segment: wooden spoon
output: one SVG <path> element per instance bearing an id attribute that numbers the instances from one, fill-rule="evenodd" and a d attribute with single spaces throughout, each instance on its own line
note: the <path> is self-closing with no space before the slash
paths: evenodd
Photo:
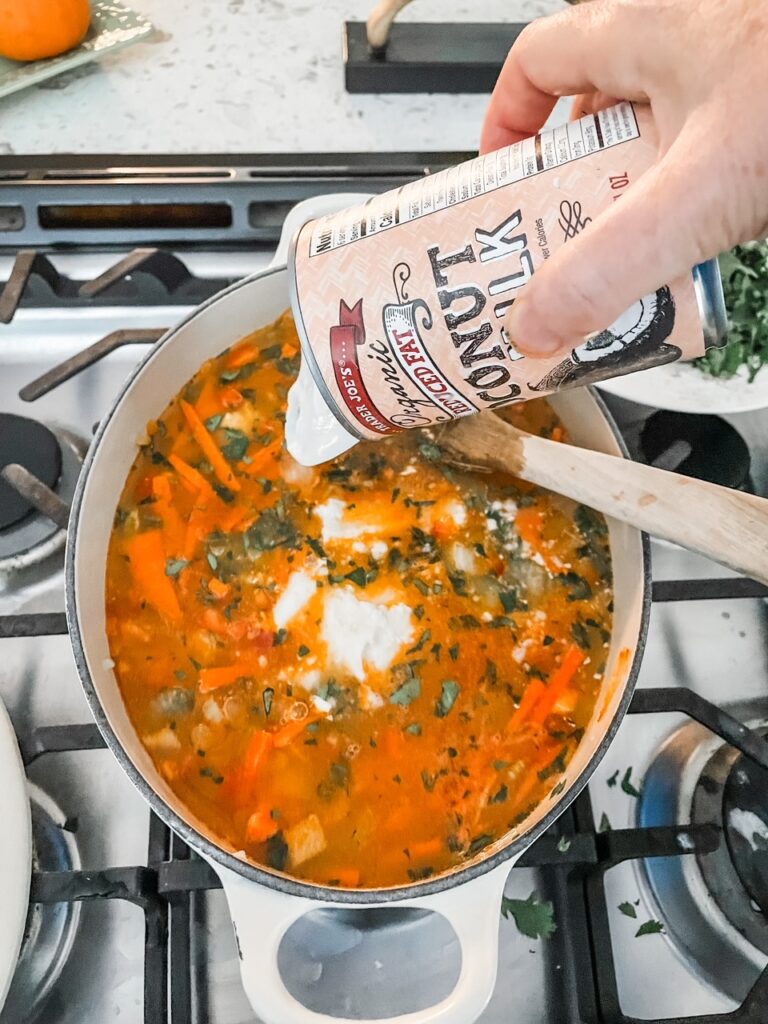
<path id="1" fill-rule="evenodd" d="M 519 430 L 490 412 L 460 419 L 442 431 L 437 440 L 448 461 L 466 469 L 502 471 L 564 495 L 638 529 L 699 553 L 768 585 L 768 500 L 610 455 L 538 437 Z"/>

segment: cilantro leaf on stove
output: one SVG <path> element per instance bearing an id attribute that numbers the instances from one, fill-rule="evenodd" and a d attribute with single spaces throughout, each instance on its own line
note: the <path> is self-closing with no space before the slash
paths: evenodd
<path id="1" fill-rule="evenodd" d="M 640 791 L 633 785 L 631 781 L 632 768 L 631 766 L 627 768 L 621 781 L 621 787 L 622 791 L 631 796 L 637 798 L 641 796 Z"/>
<path id="2" fill-rule="evenodd" d="M 649 919 L 640 926 L 636 932 L 635 937 L 641 937 L 647 935 L 663 933 L 664 929 L 663 925 L 660 921 L 653 919 Z"/>
<path id="3" fill-rule="evenodd" d="M 629 902 L 623 902 L 618 905 L 618 910 L 624 915 L 630 918 L 637 919 L 637 913 L 633 904 Z"/>
<path id="4" fill-rule="evenodd" d="M 539 900 L 534 892 L 525 900 L 515 899 L 503 896 L 501 906 L 501 913 L 507 919 L 512 918 L 521 934 L 533 939 L 550 939 L 558 927 L 554 919 L 554 908 L 552 902 Z"/>

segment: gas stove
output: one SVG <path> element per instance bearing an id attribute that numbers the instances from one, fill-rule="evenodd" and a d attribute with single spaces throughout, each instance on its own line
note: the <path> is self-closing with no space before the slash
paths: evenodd
<path id="1" fill-rule="evenodd" d="M 146 1024 L 252 1024 L 255 1019 L 241 987 L 237 950 L 224 897 L 214 873 L 155 817 L 106 750 L 83 697 L 66 635 L 62 564 L 68 504 L 88 442 L 131 368 L 163 331 L 220 288 L 268 265 L 289 207 L 307 196 L 349 190 L 378 191 L 462 158 L 463 154 L 387 154 L 180 160 L 58 159 L 42 170 L 10 157 L 0 167 L 0 466 L 20 462 L 29 470 L 0 477 L 0 695 L 8 707 L 26 765 L 34 833 L 34 863 L 27 932 L 1 1024 L 131 1021 Z M 500 919 L 501 952 L 496 992 L 481 1020 L 484 1024 L 761 1024 L 768 1021 L 768 656 L 767 590 L 673 546 L 654 544 L 653 614 L 638 690 L 626 719 L 586 792 L 509 872 L 506 896 L 551 903 L 557 929 L 547 941 L 523 935 L 512 919 Z M 289 932 L 279 962 L 290 989 L 315 1010 L 352 1018 L 426 1008 L 450 990 L 458 974 L 458 945 L 445 920 L 391 909 L 314 912 Z M 609 400 L 635 457 L 768 494 L 768 415 L 755 413 L 734 419 L 680 418 Z"/>

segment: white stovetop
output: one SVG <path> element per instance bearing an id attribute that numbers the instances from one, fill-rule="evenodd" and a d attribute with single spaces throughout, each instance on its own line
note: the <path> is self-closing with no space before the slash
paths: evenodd
<path id="1" fill-rule="evenodd" d="M 240 152 L 414 150 L 469 150 L 477 147 L 487 96 L 351 96 L 344 91 L 341 46 L 342 22 L 365 19 L 376 0 L 126 0 L 127 4 L 151 20 L 157 29 L 154 41 L 136 44 L 95 64 L 0 100 L 0 154 L 200 152 Z M 401 20 L 460 20 L 524 22 L 565 7 L 563 0 L 417 0 L 401 14 Z"/>

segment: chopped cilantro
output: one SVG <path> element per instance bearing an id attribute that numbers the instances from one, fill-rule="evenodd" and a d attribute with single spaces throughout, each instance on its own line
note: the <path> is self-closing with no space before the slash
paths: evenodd
<path id="1" fill-rule="evenodd" d="M 408 679 L 391 694 L 389 698 L 390 703 L 403 706 L 408 706 L 421 695 L 421 685 L 419 677 L 414 676 Z"/>
<path id="2" fill-rule="evenodd" d="M 209 565 L 214 572 L 218 569 L 218 559 L 213 553 L 209 552 L 206 557 Z"/>
<path id="3" fill-rule="evenodd" d="M 449 580 L 456 594 L 460 596 L 467 596 L 467 584 L 466 575 L 462 572 L 457 571 L 453 573 L 448 573 Z"/>
<path id="4" fill-rule="evenodd" d="M 189 561 L 182 559 L 167 559 L 165 570 L 166 575 L 170 577 L 175 577 L 179 575 L 181 571 L 189 565 Z"/>
<path id="5" fill-rule="evenodd" d="M 437 775 L 431 774 L 425 768 L 420 773 L 422 782 L 426 791 L 433 793 L 437 779 Z"/>
<path id="6" fill-rule="evenodd" d="M 458 658 L 460 653 L 460 646 L 458 643 L 453 645 L 449 649 L 449 653 L 451 660 L 455 662 Z"/>
<path id="7" fill-rule="evenodd" d="M 344 575 L 344 578 L 349 580 L 361 588 L 365 587 L 368 581 L 366 572 L 364 568 L 359 566 Z"/>
<path id="8" fill-rule="evenodd" d="M 462 628 L 467 629 L 479 629 L 482 625 L 480 621 L 474 616 L 470 614 L 463 614 L 457 617 L 453 617 L 449 619 L 449 627 L 452 629 Z"/>
<path id="9" fill-rule="evenodd" d="M 442 682 L 441 694 L 435 706 L 435 715 L 438 717 L 445 717 L 453 707 L 460 692 L 460 687 L 458 682 L 449 679 Z"/>
<path id="10" fill-rule="evenodd" d="M 569 591 L 567 598 L 569 602 L 580 600 L 586 600 L 592 597 L 593 593 L 592 588 L 586 579 L 574 572 L 568 572 L 558 576 L 557 581 L 568 587 Z"/>
<path id="11" fill-rule="evenodd" d="M 264 689 L 262 697 L 266 717 L 269 717 L 272 707 L 274 695 L 274 690 L 271 686 Z"/>
<path id="12" fill-rule="evenodd" d="M 604 518 L 591 509 L 583 505 L 578 505 L 574 514 L 574 521 L 581 534 L 582 534 L 586 540 L 594 536 L 600 538 L 607 536 L 607 527 Z"/>
<path id="13" fill-rule="evenodd" d="M 558 842 L 557 847 L 558 852 L 562 853 L 566 853 L 570 848 L 572 844 L 572 840 L 565 836 L 561 836 Z"/>
<path id="14" fill-rule="evenodd" d="M 476 836 L 471 840 L 467 849 L 467 856 L 471 857 L 478 853 L 490 844 L 493 840 L 493 836 L 487 833 Z"/>
<path id="15" fill-rule="evenodd" d="M 517 594 L 515 590 L 511 590 L 507 591 L 500 591 L 499 596 L 504 612 L 507 613 L 513 612 L 517 608 L 518 604 Z"/>
<path id="16" fill-rule="evenodd" d="M 591 645 L 589 635 L 584 624 L 578 620 L 573 622 L 571 629 L 571 634 L 576 643 L 584 650 L 589 650 Z"/>
<path id="17" fill-rule="evenodd" d="M 303 644 L 298 647 L 298 657 L 302 658 L 310 653 L 310 649 L 307 645 Z"/>
<path id="18" fill-rule="evenodd" d="M 223 418 L 223 414 L 218 414 L 213 416 L 212 416 L 205 420 L 205 425 L 209 432 L 215 431 L 219 426 Z"/>
<path id="19" fill-rule="evenodd" d="M 288 851 L 288 847 L 282 831 L 278 831 L 276 834 L 267 840 L 266 856 L 267 864 L 275 870 L 283 870 L 287 861 Z"/>
<path id="20" fill-rule="evenodd" d="M 508 794 L 508 788 L 506 784 L 502 784 L 498 791 L 490 798 L 489 803 L 495 804 L 507 802 Z"/>
<path id="21" fill-rule="evenodd" d="M 298 547 L 299 539 L 297 530 L 293 522 L 285 517 L 284 511 L 277 507 L 263 510 L 257 520 L 249 529 L 245 535 L 247 547 L 256 552 L 268 550 L 283 546 L 290 547 Z"/>
<path id="22" fill-rule="evenodd" d="M 416 736 L 420 736 L 422 733 L 422 728 L 420 724 L 415 722 L 406 726 L 405 730 L 408 734 Z"/>
<path id="23" fill-rule="evenodd" d="M 440 461 L 442 458 L 442 452 L 438 445 L 429 440 L 423 440 L 418 445 L 419 451 L 424 458 L 428 461 Z"/>
<path id="24" fill-rule="evenodd" d="M 619 774 L 619 770 L 617 770 L 606 780 L 609 788 L 612 788 L 616 786 Z"/>
<path id="25" fill-rule="evenodd" d="M 431 638 L 431 630 L 426 628 L 421 635 L 417 643 L 405 652 L 408 655 L 421 651 L 422 649 Z"/>
<path id="26" fill-rule="evenodd" d="M 637 917 L 637 913 L 635 908 L 632 903 L 628 902 L 624 902 L 618 905 L 619 911 L 624 915 L 631 918 L 636 919 Z"/>
<path id="27" fill-rule="evenodd" d="M 598 832 L 601 833 L 611 831 L 612 827 L 609 819 L 606 813 L 604 811 L 601 816 L 600 822 L 598 828 Z"/>

